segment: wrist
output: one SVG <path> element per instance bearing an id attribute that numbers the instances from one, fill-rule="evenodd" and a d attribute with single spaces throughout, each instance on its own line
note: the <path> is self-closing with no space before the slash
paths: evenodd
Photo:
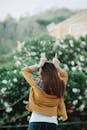
<path id="1" fill-rule="evenodd" d="M 57 66 L 57 70 L 60 74 L 63 70 L 60 66 Z"/>
<path id="2" fill-rule="evenodd" d="M 57 62 L 56 64 L 54 63 L 55 68 L 58 69 L 60 68 L 59 64 Z"/>
<path id="3" fill-rule="evenodd" d="M 39 69 L 40 67 L 40 65 L 39 64 L 35 64 L 36 69 Z"/>

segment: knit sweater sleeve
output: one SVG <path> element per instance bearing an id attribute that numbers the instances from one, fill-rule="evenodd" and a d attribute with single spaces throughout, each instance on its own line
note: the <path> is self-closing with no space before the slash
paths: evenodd
<path id="1" fill-rule="evenodd" d="M 33 77 L 32 71 L 29 67 L 25 67 L 22 69 L 22 73 L 27 82 L 29 83 L 31 87 L 33 87 L 37 86 L 37 85 Z"/>
<path id="2" fill-rule="evenodd" d="M 57 108 L 57 112 L 58 116 L 61 116 L 63 121 L 67 120 L 68 117 L 67 116 L 66 107 L 65 106 L 64 99 L 62 98 L 60 99 L 58 100 L 60 100 Z"/>

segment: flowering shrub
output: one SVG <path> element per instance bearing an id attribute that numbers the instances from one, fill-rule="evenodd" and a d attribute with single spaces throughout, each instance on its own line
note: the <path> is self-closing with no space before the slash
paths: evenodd
<path id="1" fill-rule="evenodd" d="M 29 114 L 25 109 L 25 104 L 27 103 L 29 86 L 25 80 L 24 79 L 21 73 L 21 68 L 24 66 L 33 64 L 38 62 L 40 58 L 40 54 L 45 52 L 48 59 L 51 61 L 56 52 L 60 61 L 60 65 L 67 70 L 69 75 L 69 79 L 67 85 L 67 90 L 65 94 L 65 100 L 67 108 L 67 110 L 69 114 L 75 112 L 87 112 L 87 102 L 86 104 L 87 98 L 87 71 L 87 36 L 78 38 L 78 39 L 73 38 L 73 37 L 68 36 L 64 39 L 60 40 L 61 39 L 56 40 L 49 37 L 35 38 L 23 43 L 19 42 L 17 48 L 15 51 L 12 55 L 13 59 L 9 66 L 5 66 L 0 69 L 0 103 L 0 124 L 3 124 L 14 123 L 17 121 L 19 122 L 26 121 L 25 117 Z M 69 106 L 73 106 L 73 110 L 71 107 Z"/>

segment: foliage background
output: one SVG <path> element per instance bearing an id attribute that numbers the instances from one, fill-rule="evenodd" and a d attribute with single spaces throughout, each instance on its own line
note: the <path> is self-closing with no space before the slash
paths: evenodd
<path id="1" fill-rule="evenodd" d="M 61 67 L 65 68 L 68 72 L 69 78 L 67 86 L 67 90 L 65 94 L 65 101 L 69 118 L 69 121 L 78 120 L 86 120 L 87 106 L 87 36 L 82 36 L 78 38 L 73 38 L 72 36 L 68 36 L 64 39 L 57 39 L 57 40 L 49 36 L 46 27 L 49 23 L 53 22 L 57 23 L 62 21 L 67 18 L 76 13 L 76 12 L 71 11 L 66 9 L 61 9 L 63 10 L 53 10 L 55 11 L 50 10 L 44 13 L 37 16 L 29 17 L 21 17 L 18 22 L 10 16 L 9 16 L 2 22 L 0 22 L 0 47 L 1 45 L 0 52 L 0 125 L 7 124 L 23 124 L 27 122 L 27 116 L 31 114 L 32 113 L 27 112 L 25 108 L 26 103 L 28 102 L 29 86 L 25 80 L 24 79 L 21 73 L 21 68 L 27 65 L 32 65 L 30 64 L 38 63 L 40 58 L 41 53 L 45 52 L 48 59 L 51 61 L 56 52 L 58 55 L 58 57 L 61 63 Z M 19 41 L 21 42 L 16 42 Z"/>

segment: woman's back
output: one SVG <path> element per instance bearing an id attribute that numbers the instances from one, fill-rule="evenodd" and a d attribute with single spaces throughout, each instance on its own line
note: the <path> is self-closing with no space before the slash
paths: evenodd
<path id="1" fill-rule="evenodd" d="M 64 101 L 64 92 L 66 87 L 65 87 L 67 80 L 67 75 L 65 71 L 61 71 L 60 67 L 58 71 L 56 67 L 55 67 L 53 63 L 44 62 L 44 65 L 42 62 L 42 65 L 39 65 L 40 67 L 40 78 L 37 80 L 35 80 L 33 76 L 33 71 L 39 68 L 38 67 L 38 65 L 35 65 L 28 67 L 23 68 L 22 71 L 23 74 L 28 83 L 30 84 L 31 88 L 30 87 L 29 101 L 26 107 L 27 110 L 32 112 L 32 114 L 30 120 L 29 126 L 29 130 L 49 130 L 57 130 L 57 115 L 62 117 L 63 120 L 65 120 L 67 119 L 67 115 L 65 106 Z"/>

